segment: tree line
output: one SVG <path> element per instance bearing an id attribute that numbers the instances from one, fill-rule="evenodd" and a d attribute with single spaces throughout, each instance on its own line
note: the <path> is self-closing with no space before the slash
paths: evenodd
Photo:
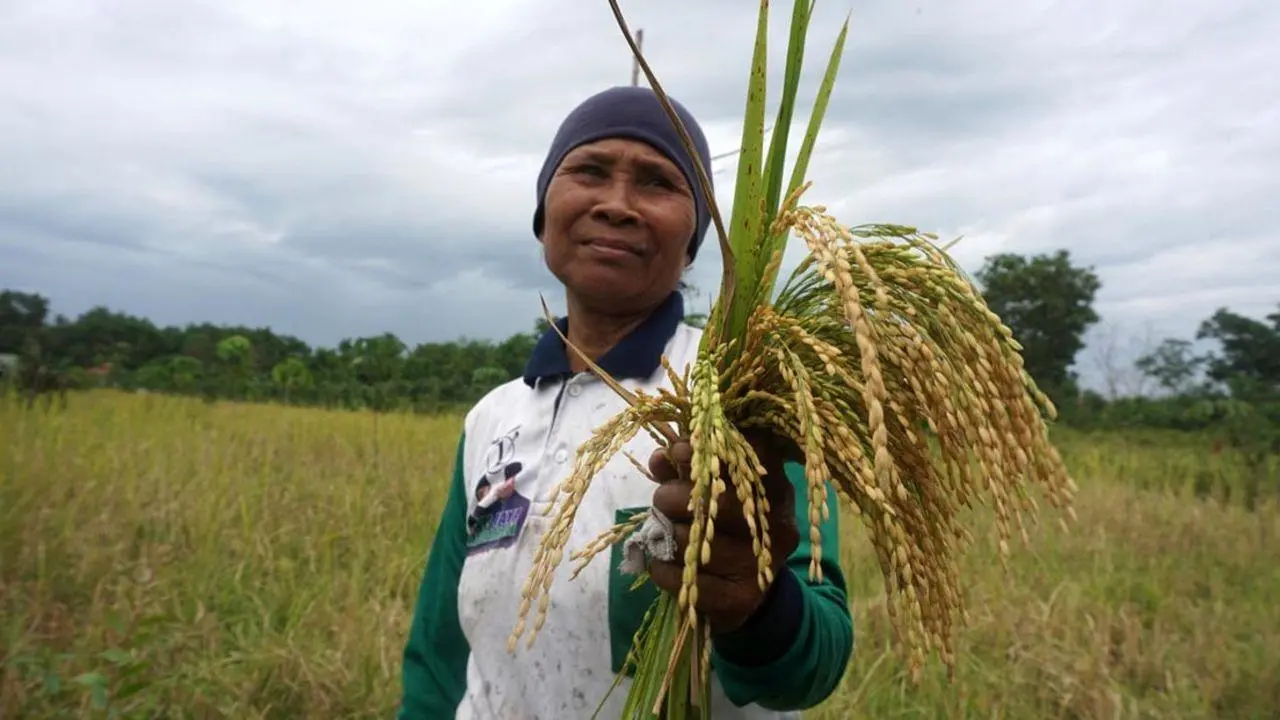
<path id="1" fill-rule="evenodd" d="M 35 292 L 0 291 L 0 356 L 17 357 L 7 373 L 19 383 L 76 389 L 103 386 L 204 396 L 209 399 L 279 402 L 341 408 L 430 412 L 470 405 L 492 388 L 518 376 L 546 322 L 538 318 L 527 331 L 502 340 L 465 339 L 409 345 L 390 332 L 343 340 L 334 347 L 317 347 L 266 327 L 225 326 L 206 323 L 161 327 L 149 320 L 99 306 L 73 319 L 50 315 L 49 299 Z M 1075 265 L 1068 251 L 1029 256 L 1006 253 L 988 257 L 974 278 L 989 306 L 1007 323 L 1022 346 L 1027 371 L 1058 406 L 1063 422 L 1088 427 L 1142 426 L 1192 430 L 1236 424 L 1260 427 L 1260 436 L 1273 437 L 1280 422 L 1280 309 L 1263 319 L 1249 318 L 1222 307 L 1203 320 L 1195 338 L 1167 338 L 1140 356 L 1132 367 L 1153 391 L 1121 395 L 1082 390 L 1076 366 L 1088 332 L 1101 320 L 1093 305 L 1101 283 L 1093 268 Z M 1215 349 L 1197 354 L 1195 341 L 1208 341 Z"/>
<path id="2" fill-rule="evenodd" d="M 313 347 L 301 339 L 266 328 L 205 323 L 161 327 L 147 319 L 98 306 L 73 319 L 60 315 L 51 318 L 49 298 L 37 293 L 0 290 L 0 356 L 11 356 L 7 375 L 23 390 L 40 372 L 61 376 L 72 390 L 105 387 L 201 396 L 207 399 L 286 403 L 337 408 L 432 412 L 470 404 L 492 388 L 522 373 L 523 365 L 545 325 L 544 319 L 533 323 L 530 332 L 518 333 L 502 341 L 470 340 L 424 343 L 411 347 L 391 332 L 343 340 L 334 347 Z"/>

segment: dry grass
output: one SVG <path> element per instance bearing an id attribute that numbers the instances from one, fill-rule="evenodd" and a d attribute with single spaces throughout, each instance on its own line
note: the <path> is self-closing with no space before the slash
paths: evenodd
<path id="1" fill-rule="evenodd" d="M 414 418 L 233 405 L 103 392 L 73 397 L 69 411 L 27 414 L 5 404 L 0 413 L 0 717 L 90 717 L 96 694 L 126 717 L 390 717 L 399 691 L 399 657 L 427 548 L 442 506 L 460 418 Z M 1193 498 L 1206 483 L 1230 489 L 1236 469 L 1228 457 L 1161 436 L 1060 436 L 1066 462 L 1079 483 L 1078 521 L 1068 536 L 1051 523 L 1033 532 L 1031 550 L 1016 547 L 1007 577 L 983 537 L 961 569 L 973 622 L 958 635 L 958 681 L 948 686 L 936 660 L 916 690 L 905 679 L 906 665 L 885 646 L 890 634 L 883 598 L 876 556 L 852 517 L 844 549 L 859 645 L 844 688 L 810 717 L 1265 718 L 1280 716 L 1280 558 L 1275 548 L 1280 516 L 1273 500 L 1251 514 L 1233 504 Z"/>

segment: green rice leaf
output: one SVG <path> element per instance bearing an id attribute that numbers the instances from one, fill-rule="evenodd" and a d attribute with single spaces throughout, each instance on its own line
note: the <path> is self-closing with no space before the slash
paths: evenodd
<path id="1" fill-rule="evenodd" d="M 839 68 L 848 31 L 849 16 L 846 17 L 828 61 L 826 70 L 815 100 L 813 112 L 794 167 L 788 189 L 788 194 L 794 192 L 805 180 L 810 160 L 829 101 Z"/>
<path id="2" fill-rule="evenodd" d="M 849 18 L 847 15 L 828 61 L 827 67 L 819 87 L 807 130 L 800 147 L 787 190 L 788 197 L 804 183 L 813 150 L 816 143 L 838 72 L 848 30 Z M 767 238 L 758 254 L 762 262 L 762 271 L 757 275 L 758 291 L 755 304 L 765 303 L 770 300 L 776 283 L 779 266 L 775 265 L 772 269 L 763 266 L 775 255 L 784 251 L 789 233 L 783 232 Z M 770 213 L 770 219 L 776 216 L 776 208 Z M 798 6 L 806 0 L 797 0 Z M 807 27 L 808 17 L 804 19 Z M 799 66 L 795 72 L 799 75 Z"/>
<path id="3" fill-rule="evenodd" d="M 813 0 L 796 0 L 794 5 L 782 93 L 764 172 L 766 187 L 766 208 L 769 222 L 775 217 L 779 207 L 782 184 L 782 167 L 785 162 L 785 154 L 794 111 L 795 100 L 802 71 L 805 42 Z"/>
<path id="4" fill-rule="evenodd" d="M 749 78 L 734 202 L 730 222 L 729 243 L 734 255 L 735 287 L 722 286 L 719 304 L 727 305 L 723 336 L 715 338 L 719 343 L 741 337 L 745 332 L 759 278 L 755 257 L 759 242 L 764 234 L 762 169 L 766 91 L 768 16 L 768 0 L 760 0 L 757 29 Z"/>

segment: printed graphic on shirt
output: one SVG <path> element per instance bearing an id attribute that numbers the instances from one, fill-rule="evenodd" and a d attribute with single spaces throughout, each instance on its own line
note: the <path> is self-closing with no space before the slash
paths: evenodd
<path id="1" fill-rule="evenodd" d="M 502 468 L 513 460 L 516 452 L 516 443 L 520 434 L 520 425 L 516 425 L 492 441 L 486 451 L 485 460 L 487 474 L 492 475 L 501 472 Z"/>
<path id="2" fill-rule="evenodd" d="M 486 471 L 474 488 L 475 507 L 468 518 L 467 555 L 473 555 L 490 550 L 508 547 L 516 543 L 529 511 L 531 501 L 516 491 L 518 477 L 523 467 L 521 462 L 513 460 L 515 453 L 515 442 L 519 435 L 518 426 L 492 442 L 486 454 Z"/>

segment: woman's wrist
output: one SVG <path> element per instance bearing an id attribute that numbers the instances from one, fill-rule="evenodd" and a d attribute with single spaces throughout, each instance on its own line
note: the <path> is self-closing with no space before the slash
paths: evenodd
<path id="1" fill-rule="evenodd" d="M 783 657 L 793 644 L 802 620 L 804 597 L 800 581 L 788 567 L 783 566 L 751 615 L 730 630 L 717 633 L 713 624 L 712 641 L 717 652 L 729 662 L 746 667 L 767 665 Z"/>

